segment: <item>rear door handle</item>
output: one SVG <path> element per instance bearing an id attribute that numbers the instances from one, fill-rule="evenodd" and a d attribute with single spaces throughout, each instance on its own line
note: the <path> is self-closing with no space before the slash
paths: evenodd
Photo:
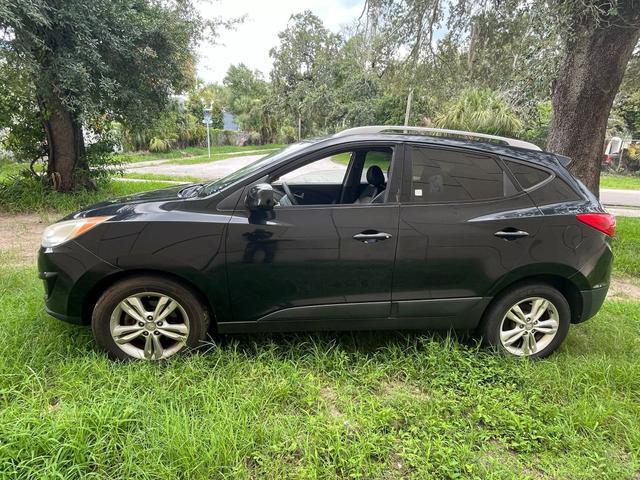
<path id="1" fill-rule="evenodd" d="M 515 229 L 505 229 L 494 233 L 496 237 L 502 238 L 508 241 L 510 241 L 529 236 L 528 232 Z"/>
<path id="2" fill-rule="evenodd" d="M 365 232 L 354 235 L 353 238 L 356 240 L 361 241 L 364 243 L 373 243 L 391 238 L 392 235 L 384 232 L 380 232 L 364 233 Z"/>

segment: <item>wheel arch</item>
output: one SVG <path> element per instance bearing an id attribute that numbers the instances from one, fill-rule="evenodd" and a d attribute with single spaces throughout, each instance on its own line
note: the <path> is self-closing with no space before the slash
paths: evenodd
<path id="1" fill-rule="evenodd" d="M 103 278 L 90 288 L 84 297 L 82 304 L 81 315 L 82 324 L 90 324 L 93 309 L 100 296 L 106 289 L 119 282 L 133 277 L 142 276 L 152 276 L 169 279 L 189 289 L 208 311 L 212 326 L 217 325 L 216 316 L 216 311 L 211 301 L 203 291 L 197 284 L 185 277 L 171 273 L 150 269 L 134 269 L 116 272 Z"/>
<path id="2" fill-rule="evenodd" d="M 557 268 L 540 273 L 539 268 L 537 274 L 530 271 L 514 272 L 506 278 L 504 278 L 491 289 L 491 295 L 493 299 L 484 309 L 482 318 L 493 303 L 505 293 L 512 289 L 524 284 L 539 283 L 550 285 L 559 291 L 565 298 L 569 304 L 571 315 L 571 323 L 578 323 L 582 316 L 583 302 L 580 290 L 588 288 L 587 279 L 578 271 L 566 266 L 560 266 L 563 268 L 557 269 Z"/>

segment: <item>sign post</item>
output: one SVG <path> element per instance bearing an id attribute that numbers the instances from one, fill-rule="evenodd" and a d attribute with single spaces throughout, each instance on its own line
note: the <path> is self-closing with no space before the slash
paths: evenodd
<path id="1" fill-rule="evenodd" d="M 206 126 L 207 130 L 207 139 L 208 157 L 211 158 L 210 137 L 210 126 L 212 122 L 212 108 L 211 106 L 204 108 L 204 117 L 203 122 Z"/>

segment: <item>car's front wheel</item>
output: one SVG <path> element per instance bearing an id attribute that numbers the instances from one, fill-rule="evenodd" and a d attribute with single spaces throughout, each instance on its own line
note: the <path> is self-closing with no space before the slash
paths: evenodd
<path id="1" fill-rule="evenodd" d="M 564 295 L 556 289 L 546 284 L 526 284 L 515 288 L 507 292 L 497 299 L 489 308 L 484 317 L 480 332 L 485 343 L 509 355 L 520 357 L 539 358 L 548 356 L 559 347 L 567 335 L 570 324 L 570 307 Z"/>
<path id="2" fill-rule="evenodd" d="M 139 276 L 126 279 L 113 285 L 104 292 L 95 305 L 92 317 L 92 330 L 97 343 L 103 349 L 113 358 L 120 359 L 162 360 L 173 356 L 182 350 L 199 346 L 205 338 L 208 329 L 209 319 L 208 311 L 191 291 L 178 283 L 166 278 L 151 276 Z"/>

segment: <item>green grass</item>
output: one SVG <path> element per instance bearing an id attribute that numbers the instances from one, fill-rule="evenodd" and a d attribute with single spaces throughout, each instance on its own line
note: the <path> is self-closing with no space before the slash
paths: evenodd
<path id="1" fill-rule="evenodd" d="M 199 156 L 208 155 L 208 151 L 206 147 L 188 147 L 188 148 L 166 152 L 134 152 L 118 154 L 115 156 L 119 162 L 126 163 L 165 159 L 185 158 Z M 264 150 L 281 148 L 285 145 L 277 144 L 266 144 L 264 145 L 251 145 L 245 146 L 223 145 L 212 146 L 211 151 L 212 155 L 224 154 L 228 153 L 239 152 L 250 150 Z"/>
<path id="2" fill-rule="evenodd" d="M 96 351 L 89 329 L 57 322 L 42 312 L 42 287 L 34 268 L 0 266 L 0 479 L 53 478 L 76 479 L 347 478 L 519 479 L 523 478 L 602 479 L 637 478 L 640 468 L 640 302 L 609 301 L 594 319 L 571 328 L 568 339 L 557 354 L 542 362 L 508 360 L 478 349 L 475 343 L 440 334 L 383 332 L 379 333 L 239 335 L 220 338 L 205 351 L 159 364 L 113 363 Z M 167 185 L 160 182 L 111 182 L 102 191 L 67 195 L 39 192 L 18 201 L 0 197 L 0 209 L 19 211 L 41 210 L 67 213 L 87 203 Z M 640 278 L 640 219 L 618 218 L 614 272 Z"/>
<path id="3" fill-rule="evenodd" d="M 129 195 L 149 190 L 157 189 L 176 185 L 170 183 L 157 181 L 137 182 L 111 181 L 95 191 L 82 190 L 74 193 L 62 194 L 46 188 L 40 183 L 34 180 L 28 180 L 8 187 L 0 183 L 0 211 L 12 213 L 30 213 L 49 212 L 65 214 L 100 201 L 117 197 Z"/>
<path id="4" fill-rule="evenodd" d="M 19 174 L 21 171 L 28 170 L 28 164 L 24 163 L 18 163 L 4 160 L 0 160 L 0 182 L 6 181 L 8 178 Z"/>
<path id="5" fill-rule="evenodd" d="M 441 335 L 377 333 L 229 336 L 209 351 L 159 364 L 113 363 L 96 351 L 88 329 L 64 324 L 42 313 L 41 284 L 32 268 L 3 269 L 0 279 L 0 472 L 0 478 L 131 479 L 174 478 L 188 479 L 313 478 L 513 478 L 612 479 L 635 478 L 640 467 L 640 372 L 638 332 L 640 327 L 640 303 L 610 301 L 595 319 L 572 328 L 566 343 L 551 359 L 535 362 L 509 360 L 479 350 L 472 344 Z"/>
<path id="6" fill-rule="evenodd" d="M 632 276 L 640 279 L 640 218 L 621 217 L 617 217 L 617 237 L 614 243 L 614 273 L 628 276 Z"/>
<path id="7" fill-rule="evenodd" d="M 169 161 L 168 164 L 185 165 L 209 163 L 226 159 L 246 156 L 261 155 L 266 155 L 274 151 L 270 149 L 268 150 L 258 150 L 246 152 L 233 153 L 227 154 L 222 154 L 210 157 L 207 155 L 193 157 Z"/>
<path id="8" fill-rule="evenodd" d="M 600 178 L 600 188 L 621 189 L 625 189 L 640 190 L 640 176 L 636 175 L 617 176 L 615 175 L 602 175 Z"/>
<path id="9" fill-rule="evenodd" d="M 364 169 L 365 169 L 372 165 L 377 165 L 386 170 L 389 164 L 388 155 L 382 152 L 373 151 L 367 153 L 365 160 Z M 332 157 L 334 161 L 347 165 L 349 164 L 351 157 L 351 152 L 340 153 L 342 154 L 333 155 Z"/>
<path id="10" fill-rule="evenodd" d="M 124 178 L 144 180 L 159 181 L 184 182 L 198 182 L 202 179 L 194 176 L 182 176 L 168 175 L 148 173 L 139 172 L 133 171 L 133 172 L 122 174 Z"/>

